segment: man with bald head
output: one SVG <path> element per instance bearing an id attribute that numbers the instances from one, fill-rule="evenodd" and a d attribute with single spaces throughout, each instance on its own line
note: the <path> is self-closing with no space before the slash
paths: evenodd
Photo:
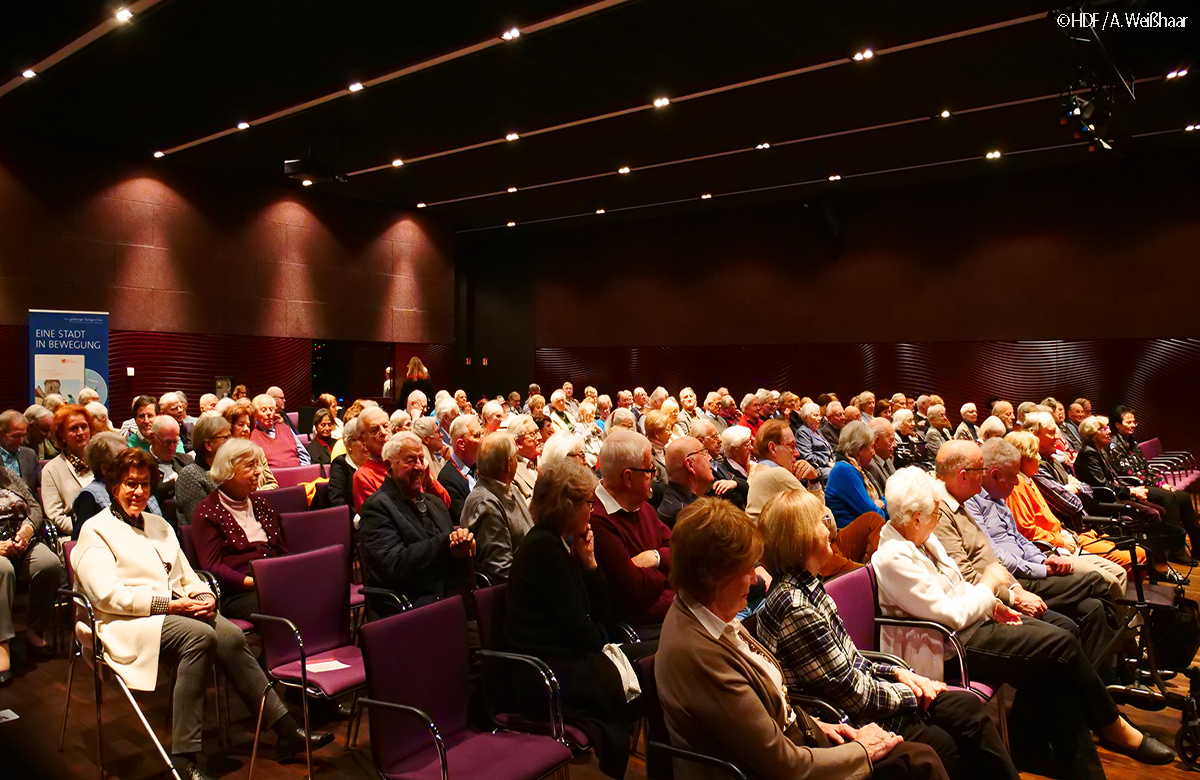
<path id="1" fill-rule="evenodd" d="M 178 450 L 180 442 L 180 427 L 176 418 L 164 414 L 154 417 L 149 438 L 150 452 L 157 461 L 161 478 L 154 494 L 159 506 L 163 509 L 164 517 L 172 526 L 177 528 L 177 519 L 172 512 L 168 512 L 166 501 L 175 499 L 176 481 L 180 472 L 194 461 L 191 457 Z"/>
<path id="2" fill-rule="evenodd" d="M 286 398 L 283 390 L 277 386 L 270 386 L 265 393 L 275 400 L 276 408 L 276 412 L 281 421 L 296 434 L 299 433 L 297 425 L 293 424 L 291 420 L 286 413 Z"/>
<path id="3" fill-rule="evenodd" d="M 290 427 L 282 422 L 277 400 L 269 394 L 260 394 L 253 399 L 252 403 L 254 410 L 254 426 L 249 439 L 263 449 L 271 469 L 290 468 L 311 464 L 311 456 Z"/>
<path id="4" fill-rule="evenodd" d="M 846 423 L 857 421 L 862 421 L 862 417 L 860 409 L 856 406 L 852 405 L 844 408 L 844 419 Z"/>
<path id="5" fill-rule="evenodd" d="M 993 404 L 991 411 L 991 415 L 996 417 L 1004 423 L 1006 433 L 1012 431 L 1016 417 L 1015 410 L 1012 404 L 1005 400 L 999 400 Z"/>
<path id="6" fill-rule="evenodd" d="M 680 511 L 706 493 L 713 482 L 712 457 L 709 451 L 698 439 L 691 436 L 683 436 L 669 443 L 664 450 L 668 482 L 657 510 L 658 516 L 668 528 L 672 528 Z"/>
<path id="7" fill-rule="evenodd" d="M 1067 418 L 1059 427 L 1061 431 L 1075 452 L 1082 450 L 1083 444 L 1079 432 L 1078 426 L 1087 416 L 1086 412 L 1080 404 L 1076 402 L 1071 404 L 1067 412 Z"/>
<path id="8" fill-rule="evenodd" d="M 720 459 L 722 452 L 721 432 L 717 428 L 714 422 L 706 416 L 700 416 L 692 421 L 692 436 L 708 451 L 711 468 L 714 480 L 710 486 L 706 495 L 724 498 L 739 508 L 744 510 L 746 505 L 748 483 L 736 481 Z"/>
<path id="9" fill-rule="evenodd" d="M 360 511 L 363 503 L 383 485 L 387 477 L 387 470 L 383 460 L 382 451 L 391 434 L 388 414 L 381 408 L 376 406 L 364 409 L 357 418 L 358 434 L 357 438 L 363 443 L 368 455 L 367 461 L 362 464 L 355 470 L 351 481 L 353 506 L 356 512 Z"/>

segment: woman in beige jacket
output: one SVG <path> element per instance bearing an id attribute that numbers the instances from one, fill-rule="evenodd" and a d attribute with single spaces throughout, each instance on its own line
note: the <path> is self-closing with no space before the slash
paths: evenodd
<path id="1" fill-rule="evenodd" d="M 71 558 L 77 586 L 91 602 L 96 618 L 96 639 L 102 642 L 105 662 L 134 690 L 154 690 L 160 663 L 166 658 L 177 665 L 173 708 L 171 754 L 183 780 L 207 780 L 194 761 L 200 749 L 205 688 L 215 661 L 250 711 L 257 712 L 267 681 L 245 641 L 244 634 L 217 613 L 215 596 L 188 564 L 173 531 L 164 519 L 144 511 L 160 474 L 153 456 L 133 447 L 119 454 L 109 476 L 108 489 L 114 498 L 111 505 L 85 523 Z M 305 736 L 273 690 L 268 692 L 263 721 L 278 733 L 277 756 L 282 762 L 303 754 Z M 333 734 L 312 735 L 314 748 L 330 742 Z"/>

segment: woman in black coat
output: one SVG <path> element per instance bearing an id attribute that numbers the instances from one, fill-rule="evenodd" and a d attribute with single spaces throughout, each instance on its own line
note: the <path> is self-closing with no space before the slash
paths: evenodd
<path id="1" fill-rule="evenodd" d="M 409 360 L 405 378 L 401 386 L 399 394 L 396 400 L 402 410 L 407 408 L 408 397 L 415 390 L 420 390 L 426 395 L 428 408 L 432 409 L 435 396 L 435 390 L 428 371 L 421 360 L 417 356 Z"/>
<path id="2" fill-rule="evenodd" d="M 1093 416 L 1085 419 L 1078 426 L 1083 446 L 1078 455 L 1075 465 L 1076 476 L 1085 484 L 1111 489 L 1120 500 L 1130 503 L 1139 509 L 1144 517 L 1152 517 L 1161 521 L 1169 536 L 1182 540 L 1186 528 L 1194 550 L 1200 549 L 1200 530 L 1197 526 L 1196 515 L 1188 494 L 1178 494 L 1173 491 L 1141 483 L 1125 484 L 1117 478 L 1119 473 L 1112 463 L 1110 445 L 1113 440 L 1107 417 Z M 1170 560 L 1181 565 L 1196 566 L 1196 561 L 1186 552 L 1181 541 L 1170 546 L 1169 551 Z"/>
<path id="3" fill-rule="evenodd" d="M 595 561 L 592 532 L 589 525 L 597 480 L 593 473 L 575 459 L 562 459 L 541 468 L 529 510 L 536 525 L 524 536 L 514 556 L 507 586 L 506 641 L 513 650 L 545 660 L 559 679 L 566 716 L 582 720 L 586 731 L 597 740 L 600 769 L 611 777 L 623 778 L 627 764 L 632 725 L 639 716 L 636 699 L 627 704 L 618 668 L 602 651 L 612 641 L 603 623 L 609 613 L 606 579 Z M 620 646 L 631 662 L 656 651 L 657 641 Z"/>

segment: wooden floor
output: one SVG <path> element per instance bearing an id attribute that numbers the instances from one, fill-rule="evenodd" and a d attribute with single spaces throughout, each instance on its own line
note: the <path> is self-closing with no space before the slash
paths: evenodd
<path id="1" fill-rule="evenodd" d="M 0 780 L 83 780 L 100 777 L 95 760 L 95 709 L 91 672 L 82 662 L 77 666 L 64 752 L 59 753 L 57 745 L 66 685 L 67 661 L 61 658 L 26 664 L 19 639 L 13 642 L 16 680 L 7 688 L 0 689 L 0 710 L 12 709 L 20 719 L 0 724 Z M 127 702 L 113 682 L 105 684 L 105 765 L 112 780 L 139 780 L 164 776 L 162 766 Z M 254 720 L 238 699 L 232 697 L 231 746 L 220 748 L 211 697 L 206 713 L 204 765 L 212 776 L 231 780 L 248 778 Z M 328 726 L 337 733 L 338 740 L 313 756 L 318 780 L 376 780 L 371 761 L 369 728 L 364 718 L 357 747 L 350 752 L 345 749 L 346 722 L 336 722 Z M 1109 780 L 1182 779 L 1195 776 L 1179 761 L 1167 767 L 1148 767 L 1099 749 Z M 1177 711 L 1146 712 L 1124 707 L 1128 719 L 1173 747 L 1180 720 Z M 305 776 L 304 763 L 281 766 L 273 761 L 274 750 L 260 750 L 255 776 L 264 780 L 299 780 Z M 151 725 L 165 738 L 167 692 L 162 686 L 152 694 L 138 694 Z M 571 765 L 571 776 L 579 780 L 598 780 L 603 777 L 591 756 Z M 626 780 L 645 780 L 644 762 L 634 756 L 626 774 Z M 1200 597 L 1200 570 L 1195 571 L 1189 593 L 1192 598 Z M 1040 780 L 1037 775 L 1023 774 L 1025 780 Z"/>

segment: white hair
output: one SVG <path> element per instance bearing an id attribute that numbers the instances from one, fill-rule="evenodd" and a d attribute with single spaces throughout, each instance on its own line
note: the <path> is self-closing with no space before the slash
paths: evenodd
<path id="1" fill-rule="evenodd" d="M 802 404 L 799 410 L 799 413 L 802 419 L 807 417 L 814 413 L 820 413 L 820 406 L 812 401 Z"/>
<path id="2" fill-rule="evenodd" d="M 263 456 L 263 452 L 258 445 L 247 439 L 235 439 L 231 438 L 219 447 L 209 474 L 215 485 L 220 486 L 233 477 L 238 467 L 247 462 L 258 462 Z"/>
<path id="3" fill-rule="evenodd" d="M 936 404 L 929 407 L 926 414 L 929 419 L 932 419 L 940 414 L 945 414 L 946 410 L 944 405 Z"/>
<path id="4" fill-rule="evenodd" d="M 85 406 L 88 404 L 99 400 L 99 393 L 93 388 L 84 386 L 80 391 L 78 397 L 78 403 Z"/>
<path id="5" fill-rule="evenodd" d="M 270 408 L 276 408 L 276 401 L 274 397 L 265 393 L 255 396 L 252 401 L 252 405 L 256 410 L 270 406 Z"/>
<path id="6" fill-rule="evenodd" d="M 472 422 L 478 425 L 478 418 L 472 415 L 460 415 L 454 419 L 448 431 L 449 436 L 452 444 L 466 434 Z"/>
<path id="7" fill-rule="evenodd" d="M 771 399 L 771 392 L 765 389 L 760 388 L 755 394 L 755 398 L 759 401 L 760 404 L 767 404 Z"/>
<path id="8" fill-rule="evenodd" d="M 578 453 L 583 452 L 585 441 L 583 437 L 577 434 L 564 431 L 559 431 L 550 436 L 544 444 L 539 462 L 539 468 L 551 463 L 563 460 Z M 641 452 L 638 456 L 640 462 Z"/>
<path id="9" fill-rule="evenodd" d="M 876 436 L 869 430 L 867 424 L 860 421 L 853 421 L 846 424 L 841 430 L 837 450 L 848 457 L 855 458 L 865 448 L 872 445 Z"/>
<path id="10" fill-rule="evenodd" d="M 217 396 L 212 393 L 205 393 L 200 396 L 199 400 L 199 404 L 202 406 L 208 403 L 217 403 L 218 401 Z"/>
<path id="11" fill-rule="evenodd" d="M 561 400 L 565 401 L 566 397 L 564 392 L 560 389 L 556 389 L 551 395 L 549 401 L 552 406 L 556 401 Z"/>
<path id="12" fill-rule="evenodd" d="M 913 411 L 906 408 L 902 408 L 893 412 L 892 421 L 894 427 L 898 429 L 902 424 L 915 418 Z"/>
<path id="13" fill-rule="evenodd" d="M 151 430 L 156 436 L 161 434 L 168 429 L 172 429 L 178 432 L 179 428 L 179 423 L 172 417 L 168 415 L 160 415 L 155 417 L 152 423 Z"/>
<path id="14" fill-rule="evenodd" d="M 636 418 L 632 411 L 624 407 L 617 407 L 612 413 L 608 422 L 606 435 L 610 434 L 618 428 L 623 428 L 636 430 Z"/>
<path id="15" fill-rule="evenodd" d="M 441 389 L 443 390 L 438 390 L 435 394 L 434 402 L 436 406 L 444 400 L 449 399 L 453 400 L 451 394 L 447 390 Z"/>
<path id="16" fill-rule="evenodd" d="M 386 462 L 391 463 L 401 451 L 405 444 L 410 444 L 420 449 L 424 446 L 419 437 L 411 431 L 402 431 L 391 436 L 384 445 L 381 452 L 381 458 Z"/>
<path id="17" fill-rule="evenodd" d="M 497 414 L 503 416 L 503 406 L 499 403 L 493 400 L 485 403 L 481 409 L 480 416 L 485 419 L 492 414 Z"/>
<path id="18" fill-rule="evenodd" d="M 621 428 L 614 429 L 606 439 L 599 454 L 598 464 L 603 479 L 616 481 L 627 468 L 640 468 L 646 452 L 650 451 L 650 441 L 639 433 Z"/>
<path id="19" fill-rule="evenodd" d="M 236 404 L 236 401 L 227 396 L 217 401 L 214 411 L 218 413 L 223 414 L 226 409 Z"/>
<path id="20" fill-rule="evenodd" d="M 435 409 L 437 420 L 440 424 L 448 414 L 451 419 L 459 415 L 459 409 L 455 400 L 451 397 L 447 397 L 437 402 Z"/>
<path id="21" fill-rule="evenodd" d="M 927 518 L 938 511 L 939 504 L 947 495 L 943 483 L 916 465 L 897 470 L 888 480 L 885 487 L 885 495 L 891 524 L 898 528 L 905 528 L 910 524 L 914 513 Z"/>
<path id="22" fill-rule="evenodd" d="M 428 436 L 438 431 L 439 427 L 437 422 L 433 417 L 423 416 L 412 422 L 411 431 L 423 439 Z"/>
<path id="23" fill-rule="evenodd" d="M 583 423 L 585 416 L 590 415 L 594 420 L 596 408 L 590 402 L 584 401 L 580 405 L 576 415 L 576 420 Z"/>
<path id="24" fill-rule="evenodd" d="M 1027 414 L 1022 425 L 1022 429 L 1036 434 L 1044 430 L 1053 430 L 1057 428 L 1057 425 L 1050 413 L 1039 411 L 1035 411 Z"/>
<path id="25" fill-rule="evenodd" d="M 85 409 L 96 418 L 101 418 L 107 421 L 108 419 L 108 411 L 106 407 L 97 401 L 92 401 L 86 404 Z"/>
<path id="26" fill-rule="evenodd" d="M 404 409 L 397 409 L 391 416 L 389 419 L 389 424 L 392 430 L 396 430 L 405 420 L 412 424 L 412 417 Z"/>
<path id="27" fill-rule="evenodd" d="M 960 407 L 960 414 L 964 415 L 970 410 L 977 410 L 976 404 L 972 402 L 967 402 Z"/>
<path id="28" fill-rule="evenodd" d="M 742 446 L 754 436 L 751 431 L 747 426 L 735 425 L 727 428 L 721 435 L 722 454 L 728 459 L 731 451 Z"/>
<path id="29" fill-rule="evenodd" d="M 418 389 L 419 390 L 413 390 L 409 395 L 406 401 L 406 407 L 412 405 L 415 401 L 419 401 L 422 405 L 426 405 L 428 401 L 427 397 L 424 392 Z"/>
<path id="30" fill-rule="evenodd" d="M 978 426 L 978 435 L 981 440 L 985 440 L 995 436 L 1002 437 L 1006 432 L 1006 428 L 1003 421 L 999 418 L 995 416 L 989 416 L 983 423 Z"/>
<path id="31" fill-rule="evenodd" d="M 347 450 L 355 442 L 361 439 L 362 432 L 358 417 L 356 416 L 344 424 L 342 431 L 342 440 Z"/>
<path id="32" fill-rule="evenodd" d="M 177 394 L 173 392 L 167 392 L 160 397 L 158 401 L 160 409 L 163 405 L 170 403 L 180 403 L 180 400 Z"/>

